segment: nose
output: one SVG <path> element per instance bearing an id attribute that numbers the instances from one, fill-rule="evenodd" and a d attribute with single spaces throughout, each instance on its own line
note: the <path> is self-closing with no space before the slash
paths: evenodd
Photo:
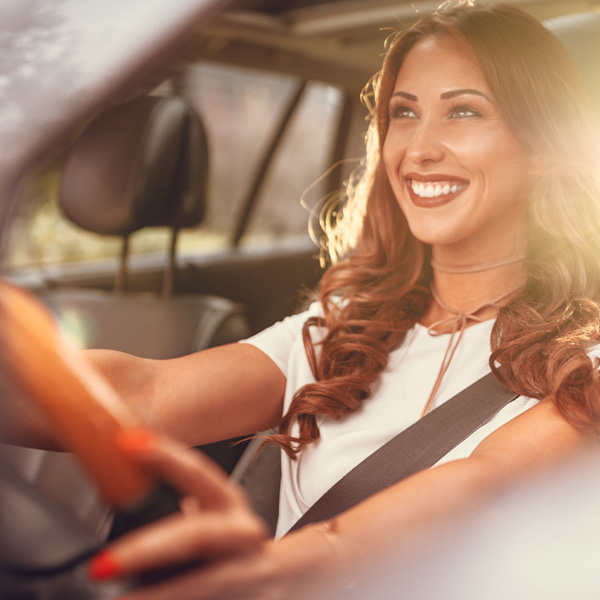
<path id="1" fill-rule="evenodd" d="M 441 130 L 439 124 L 430 119 L 420 119 L 413 130 L 406 149 L 406 155 L 413 163 L 421 165 L 430 162 L 439 162 L 443 158 L 445 153 Z"/>

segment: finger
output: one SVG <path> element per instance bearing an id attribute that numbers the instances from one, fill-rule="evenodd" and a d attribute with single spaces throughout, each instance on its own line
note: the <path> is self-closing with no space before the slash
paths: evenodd
<path id="1" fill-rule="evenodd" d="M 148 526 L 130 533 L 120 538 L 93 559 L 90 564 L 90 574 L 93 579 L 107 579 L 127 576 L 142 572 L 200 560 L 212 560 L 217 557 L 251 551 L 259 545 L 266 536 L 266 530 L 261 521 L 251 511 L 238 509 L 225 512 L 210 512 L 202 511 L 190 516 L 178 514 L 167 517 Z"/>
<path id="2" fill-rule="evenodd" d="M 227 476 L 219 466 L 199 451 L 179 449 L 173 442 L 165 439 L 159 439 L 153 434 L 145 430 L 127 430 L 120 433 L 118 439 L 119 446 L 145 470 L 156 477 L 169 483 L 182 494 L 194 497 L 204 509 L 223 509 L 227 507 L 246 504 L 245 495 Z"/>
<path id="3" fill-rule="evenodd" d="M 119 600 L 194 600 L 266 600 L 270 598 L 290 598 L 277 592 L 279 588 L 272 564 L 267 553 L 259 551 L 254 554 L 236 558 L 191 571 L 151 585 L 138 588 L 129 592 Z"/>

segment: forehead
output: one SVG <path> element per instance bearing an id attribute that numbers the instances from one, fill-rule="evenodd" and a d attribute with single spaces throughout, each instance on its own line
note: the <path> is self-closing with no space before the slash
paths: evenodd
<path id="1" fill-rule="evenodd" d="M 429 36 L 416 43 L 406 55 L 401 65 L 396 78 L 395 89 L 415 93 L 419 89 L 439 89 L 441 93 L 454 89 L 476 89 L 489 95 L 491 92 L 479 64 L 468 49 L 462 44 L 450 37 L 443 37 Z"/>

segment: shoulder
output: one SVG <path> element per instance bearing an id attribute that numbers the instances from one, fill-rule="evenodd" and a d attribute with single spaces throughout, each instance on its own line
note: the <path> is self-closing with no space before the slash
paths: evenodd
<path id="1" fill-rule="evenodd" d="M 323 310 L 320 303 L 314 302 L 304 311 L 287 317 L 255 335 L 240 342 L 254 346 L 262 351 L 271 358 L 284 374 L 287 374 L 290 356 L 295 348 L 303 348 L 302 335 L 302 329 L 307 320 L 312 317 L 323 317 Z"/>

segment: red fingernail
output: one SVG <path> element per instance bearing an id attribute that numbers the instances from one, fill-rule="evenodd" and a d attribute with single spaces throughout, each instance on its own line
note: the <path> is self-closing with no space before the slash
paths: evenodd
<path id="1" fill-rule="evenodd" d="M 121 571 L 121 567 L 119 563 L 112 553 L 106 550 L 98 553 L 90 562 L 88 571 L 91 579 L 99 581 L 112 579 L 120 575 Z"/>
<path id="2" fill-rule="evenodd" d="M 117 437 L 117 444 L 124 452 L 133 454 L 146 452 L 155 448 L 156 444 L 156 437 L 154 433 L 145 429 L 129 429 L 118 432 Z"/>

